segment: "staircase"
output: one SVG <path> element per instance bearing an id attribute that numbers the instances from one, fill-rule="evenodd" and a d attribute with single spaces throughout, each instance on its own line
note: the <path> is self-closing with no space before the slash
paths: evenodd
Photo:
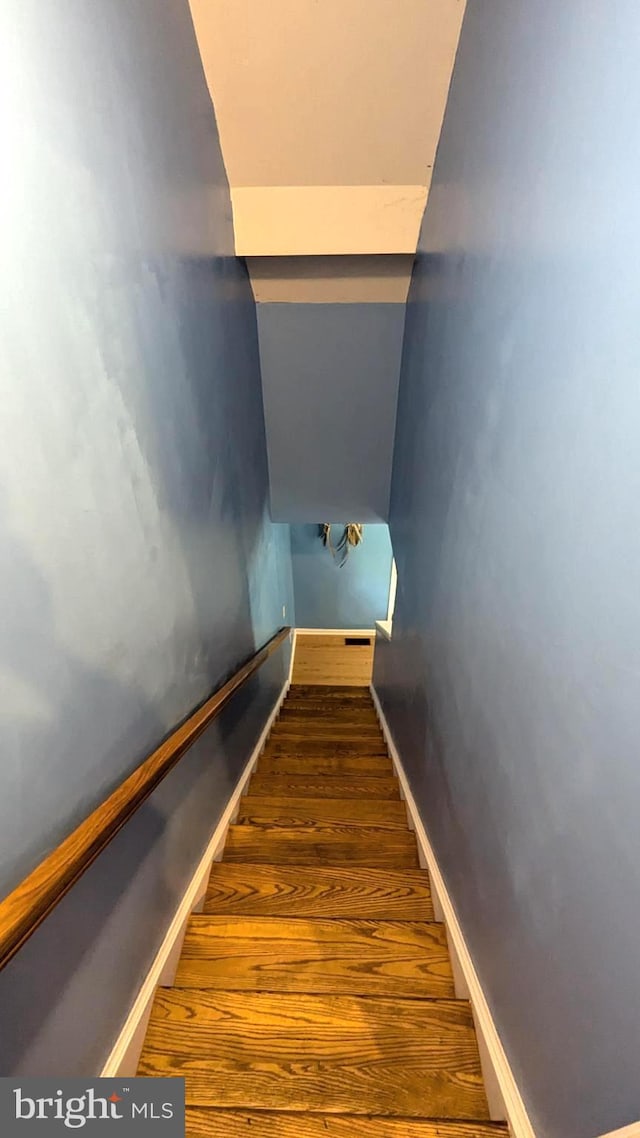
<path id="1" fill-rule="evenodd" d="M 417 849 L 370 696 L 365 687 L 292 686 L 229 832 L 222 861 L 213 865 L 204 912 L 191 918 L 173 988 L 158 989 L 139 1066 L 140 1076 L 186 1076 L 188 1136 L 236 1138 L 502 1138 L 507 1128 L 489 1121 L 470 1006 L 455 997 L 444 927 L 435 922 L 427 873 L 419 868 Z"/>

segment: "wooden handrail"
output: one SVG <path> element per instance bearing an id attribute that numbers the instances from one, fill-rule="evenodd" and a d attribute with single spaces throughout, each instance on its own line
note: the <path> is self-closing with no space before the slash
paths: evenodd
<path id="1" fill-rule="evenodd" d="M 192 714 L 154 751 L 66 838 L 0 903 L 0 970 L 5 966 L 176 764 L 187 750 L 218 715 L 238 689 L 277 649 L 290 633 L 290 627 L 284 627 Z"/>

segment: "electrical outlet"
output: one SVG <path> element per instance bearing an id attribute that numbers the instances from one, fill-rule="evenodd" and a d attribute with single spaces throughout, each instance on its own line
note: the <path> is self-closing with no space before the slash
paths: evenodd
<path id="1" fill-rule="evenodd" d="M 282 619 L 285 620 L 286 618 L 286 605 L 283 605 L 282 608 Z"/>

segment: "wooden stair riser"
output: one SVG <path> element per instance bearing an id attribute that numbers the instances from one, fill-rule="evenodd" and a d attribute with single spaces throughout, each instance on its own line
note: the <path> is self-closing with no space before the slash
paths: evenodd
<path id="1" fill-rule="evenodd" d="M 324 776 L 358 776 L 394 778 L 393 766 L 388 756 L 367 755 L 351 756 L 341 756 L 271 753 L 263 753 L 257 764 L 256 775 L 282 775 L 291 774 L 303 776 L 313 774 Z"/>
<path id="2" fill-rule="evenodd" d="M 283 727 L 291 728 L 300 727 L 305 731 L 309 729 L 331 733 L 337 731 L 354 731 L 375 732 L 381 735 L 381 729 L 375 714 L 371 711 L 361 711 L 359 716 L 353 711 L 329 711 L 322 715 L 320 711 L 289 711 L 285 706 L 273 725 L 273 731 L 278 731 Z"/>
<path id="3" fill-rule="evenodd" d="M 382 842 L 379 832 L 362 832 L 355 834 L 328 834 L 322 830 L 272 829 L 241 825 L 230 826 L 222 861 L 279 864 L 343 866 L 353 865 L 407 869 L 419 866 L 415 837 L 411 832 L 387 831 Z"/>
<path id="4" fill-rule="evenodd" d="M 323 700 L 332 699 L 345 700 L 372 700 L 370 685 L 359 684 L 352 686 L 342 683 L 335 685 L 326 684 L 292 683 L 288 690 L 287 697 L 293 699 L 314 699 Z"/>
<path id="5" fill-rule="evenodd" d="M 488 1122 L 465 1122 L 444 1120 L 428 1121 L 417 1119 L 396 1119 L 391 1117 L 317 1114 L 296 1114 L 280 1112 L 226 1111 L 205 1108 L 189 1107 L 187 1111 L 187 1138 L 508 1138 L 508 1129 L 505 1124 Z"/>
<path id="6" fill-rule="evenodd" d="M 285 702 L 282 708 L 281 715 L 294 718 L 303 719 L 319 716 L 325 721 L 328 715 L 335 716 L 338 723 L 340 720 L 358 722 L 363 719 L 370 722 L 374 719 L 379 722 L 372 706 L 365 704 L 344 703 L 340 704 L 334 703 L 328 708 L 317 701 L 310 701 L 304 704 L 299 701 L 292 703 Z"/>
<path id="7" fill-rule="evenodd" d="M 383 741 L 378 742 L 374 739 L 333 740 L 324 738 L 287 739 L 270 736 L 263 753 L 269 755 L 282 754 L 349 757 L 354 756 L 383 756 L 388 758 L 388 751 Z"/>
<path id="8" fill-rule="evenodd" d="M 329 726 L 314 719 L 298 720 L 293 723 L 286 720 L 280 720 L 272 729 L 270 739 L 315 739 L 348 743 L 352 740 L 366 742 L 372 740 L 384 747 L 385 743 L 384 736 L 376 725 L 347 724 L 343 725 L 333 723 Z"/>
<path id="9" fill-rule="evenodd" d="M 263 796 L 289 796 L 293 797 L 361 799 L 365 798 L 380 800 L 400 800 L 399 785 L 396 779 L 373 776 L 356 775 L 336 776 L 307 774 L 303 775 L 278 775 L 254 774 L 248 784 L 248 792 L 252 797 Z"/>
<path id="10" fill-rule="evenodd" d="M 300 697 L 296 698 L 288 697 L 283 703 L 280 710 L 289 714 L 302 716 L 317 715 L 325 720 L 330 716 L 336 715 L 341 716 L 351 715 L 357 717 L 364 715 L 369 716 L 373 715 L 377 718 L 375 706 L 370 696 L 365 699 L 331 699 L 310 697 L 304 698 Z"/>
<path id="11" fill-rule="evenodd" d="M 335 706 L 328 708 L 312 708 L 289 704 L 285 701 L 282 706 L 276 722 L 280 723 L 287 720 L 305 722 L 316 719 L 324 723 L 330 722 L 337 723 L 350 722 L 356 725 L 360 723 L 367 725 L 381 726 L 374 708 L 366 706 L 357 707 Z"/>

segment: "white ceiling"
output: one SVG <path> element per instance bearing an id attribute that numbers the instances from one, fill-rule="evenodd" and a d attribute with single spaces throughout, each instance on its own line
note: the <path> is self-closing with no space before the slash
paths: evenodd
<path id="1" fill-rule="evenodd" d="M 194 22 L 216 114 L 233 199 L 237 252 L 249 255 L 414 252 L 439 135 L 464 8 L 464 0 L 191 0 Z"/>

